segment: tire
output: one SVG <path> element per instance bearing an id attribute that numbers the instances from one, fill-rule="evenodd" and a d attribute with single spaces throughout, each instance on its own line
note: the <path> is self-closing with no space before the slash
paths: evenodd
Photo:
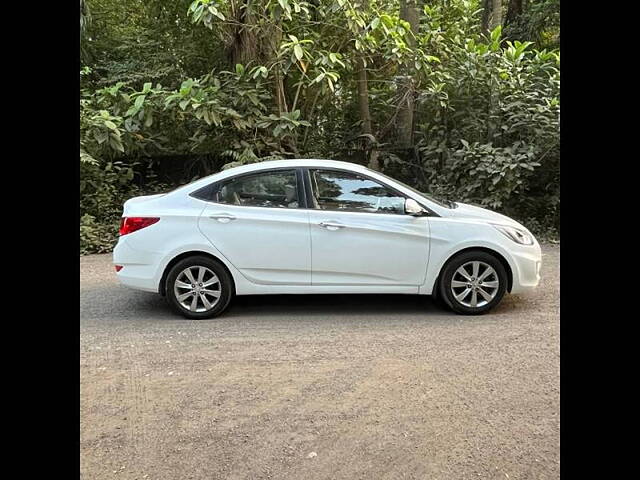
<path id="1" fill-rule="evenodd" d="M 506 291 L 508 278 L 504 265 L 494 256 L 484 251 L 469 251 L 456 256 L 446 264 L 442 273 L 439 288 L 439 295 L 454 312 L 466 315 L 477 315 L 485 313 L 500 303 Z M 474 292 L 476 305 L 474 307 Z"/>
<path id="2" fill-rule="evenodd" d="M 206 319 L 216 317 L 226 310 L 233 296 L 233 285 L 231 277 L 225 268 L 217 261 L 205 256 L 198 255 L 186 258 L 175 264 L 168 273 L 166 280 L 166 297 L 169 304 L 174 310 L 189 319 Z M 199 277 L 201 270 L 203 275 Z M 196 300 L 194 305 L 194 296 Z"/>

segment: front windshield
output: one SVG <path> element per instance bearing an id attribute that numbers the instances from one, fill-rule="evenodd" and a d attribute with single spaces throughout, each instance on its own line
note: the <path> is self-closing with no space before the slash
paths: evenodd
<path id="1" fill-rule="evenodd" d="M 377 171 L 369 169 L 368 170 L 373 172 L 386 178 L 410 190 L 415 193 L 424 197 L 442 207 L 447 208 L 455 208 L 457 205 L 453 202 L 448 200 L 436 198 L 429 194 L 420 191 L 396 179 Z"/>

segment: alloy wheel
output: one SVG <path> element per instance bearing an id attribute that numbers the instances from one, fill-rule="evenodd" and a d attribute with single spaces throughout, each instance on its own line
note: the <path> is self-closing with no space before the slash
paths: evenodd
<path id="1" fill-rule="evenodd" d="M 186 268 L 177 276 L 174 285 L 174 290 L 175 296 L 179 304 L 188 311 L 197 313 L 206 312 L 212 309 L 218 302 L 222 293 L 220 280 L 212 270 L 204 266 L 194 265 Z"/>
<path id="2" fill-rule="evenodd" d="M 495 269 L 485 262 L 476 260 L 467 262 L 462 265 L 454 272 L 451 282 L 451 290 L 457 302 L 466 307 L 476 308 L 485 306 L 495 298 L 498 292 L 500 283 L 498 275 Z"/>

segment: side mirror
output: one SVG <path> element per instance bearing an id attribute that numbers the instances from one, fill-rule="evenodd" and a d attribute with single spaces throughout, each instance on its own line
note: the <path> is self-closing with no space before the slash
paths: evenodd
<path id="1" fill-rule="evenodd" d="M 404 209 L 406 214 L 414 216 L 422 216 L 427 215 L 427 211 L 414 200 L 408 197 L 405 201 Z"/>

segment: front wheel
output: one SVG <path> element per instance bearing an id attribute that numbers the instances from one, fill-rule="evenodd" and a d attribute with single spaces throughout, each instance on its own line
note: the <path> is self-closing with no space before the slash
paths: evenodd
<path id="1" fill-rule="evenodd" d="M 457 313 L 471 315 L 481 314 L 487 312 L 499 303 L 506 292 L 507 282 L 507 273 L 501 262 L 495 257 L 487 252 L 477 251 L 470 251 L 459 255 L 450 261 L 446 266 L 441 277 L 440 288 L 440 295 L 451 309 Z"/>
<path id="2" fill-rule="evenodd" d="M 232 296 L 232 281 L 226 270 L 219 262 L 204 256 L 193 256 L 180 261 L 173 266 L 167 276 L 166 283 L 166 296 L 169 303 L 177 312 L 190 319 L 203 319 L 215 317 L 220 314 L 227 308 Z"/>

